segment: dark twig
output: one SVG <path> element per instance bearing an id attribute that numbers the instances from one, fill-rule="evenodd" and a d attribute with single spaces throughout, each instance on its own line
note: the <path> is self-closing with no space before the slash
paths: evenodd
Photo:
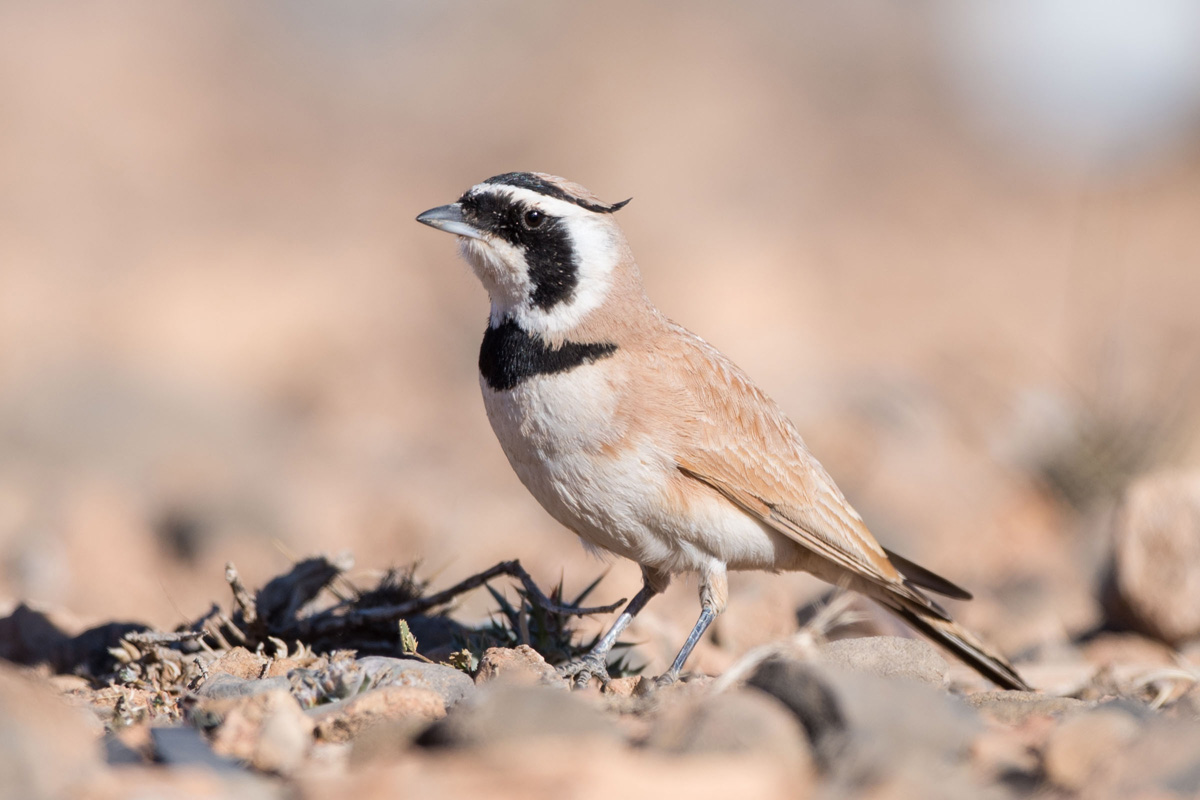
<path id="1" fill-rule="evenodd" d="M 565 606 L 552 601 L 544 595 L 517 560 L 500 563 L 440 592 L 395 605 L 353 610 L 343 614 L 336 614 L 326 611 L 294 622 L 286 632 L 290 637 L 297 633 L 312 636 L 355 627 L 388 622 L 423 613 L 437 607 L 445 605 L 458 596 L 483 585 L 495 577 L 506 575 L 521 581 L 531 602 L 552 613 L 574 616 L 609 613 L 619 608 L 626 602 L 624 598 L 610 605 L 594 607 Z"/>
<path id="2" fill-rule="evenodd" d="M 235 566 L 232 562 L 227 562 L 225 570 L 225 577 L 231 588 L 236 603 L 242 614 L 243 620 L 248 627 L 254 626 L 258 620 L 255 601 L 242 582 Z"/>
<path id="3" fill-rule="evenodd" d="M 190 630 L 188 631 L 168 632 L 164 633 L 149 631 L 132 631 L 121 637 L 132 644 L 145 645 L 153 645 L 168 644 L 199 639 L 206 634 L 201 630 Z"/>

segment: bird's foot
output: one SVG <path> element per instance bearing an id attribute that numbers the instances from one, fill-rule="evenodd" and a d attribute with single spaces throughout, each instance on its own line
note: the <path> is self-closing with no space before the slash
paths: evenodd
<path id="1" fill-rule="evenodd" d="M 661 689 L 669 687 L 673 685 L 679 681 L 679 673 L 673 670 L 669 670 L 661 675 L 654 679 L 654 688 Z"/>
<path id="2" fill-rule="evenodd" d="M 594 652 L 556 668 L 557 674 L 564 679 L 572 680 L 573 689 L 581 689 L 586 687 L 592 677 L 598 677 L 602 685 L 606 685 L 611 681 L 608 673 L 605 654 L 599 654 Z"/>

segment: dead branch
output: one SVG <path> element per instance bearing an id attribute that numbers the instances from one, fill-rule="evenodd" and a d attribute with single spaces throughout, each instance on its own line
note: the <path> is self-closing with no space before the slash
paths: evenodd
<path id="1" fill-rule="evenodd" d="M 403 618 L 421 614 L 448 603 L 458 596 L 483 585 L 492 579 L 504 575 L 518 579 L 522 584 L 531 602 L 552 613 L 575 616 L 609 613 L 620 607 L 626 602 L 624 598 L 610 605 L 594 607 L 564 606 L 548 599 L 516 559 L 500 563 L 440 592 L 399 604 L 369 608 L 355 608 L 344 612 L 338 607 L 298 620 L 276 635 L 299 636 L 317 636 L 394 622 Z"/>

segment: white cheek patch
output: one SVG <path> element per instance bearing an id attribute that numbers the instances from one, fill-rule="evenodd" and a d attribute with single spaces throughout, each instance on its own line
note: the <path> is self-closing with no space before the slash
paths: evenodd
<path id="1" fill-rule="evenodd" d="M 561 215 L 571 241 L 577 273 L 577 282 L 570 298 L 545 310 L 528 304 L 517 311 L 518 321 L 528 330 L 536 330 L 552 334 L 562 333 L 575 327 L 592 311 L 603 303 L 611 287 L 612 275 L 620 256 L 620 247 L 608 222 L 585 210 L 571 204 L 555 201 L 556 205 L 567 206 L 569 210 Z"/>
<path id="2" fill-rule="evenodd" d="M 577 282 L 570 298 L 547 309 L 538 308 L 531 300 L 534 291 L 523 249 L 495 236 L 489 236 L 484 240 L 460 239 L 460 252 L 471 265 L 487 290 L 492 301 L 491 320 L 493 326 L 501 324 L 505 318 L 512 318 L 526 331 L 548 335 L 562 334 L 578 325 L 586 315 L 602 304 L 610 289 L 613 271 L 619 261 L 621 249 L 611 222 L 603 216 L 572 203 L 518 187 L 479 186 L 478 190 L 505 193 L 514 199 L 560 220 L 570 238 L 577 274 Z"/>
<path id="3" fill-rule="evenodd" d="M 563 310 L 568 318 L 557 322 L 566 326 L 575 325 L 587 314 L 602 304 L 606 298 L 612 285 L 612 278 L 622 252 L 610 221 L 599 218 L 589 212 L 587 216 L 576 220 L 568 229 L 576 255 L 578 270 L 578 284 L 572 300 Z"/>

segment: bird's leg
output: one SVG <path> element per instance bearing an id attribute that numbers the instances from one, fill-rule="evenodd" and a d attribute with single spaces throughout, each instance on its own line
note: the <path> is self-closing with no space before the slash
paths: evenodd
<path id="1" fill-rule="evenodd" d="M 655 680 L 657 686 L 668 686 L 677 680 L 684 664 L 698 642 L 712 622 L 725 608 L 728 592 L 728 583 L 724 565 L 719 565 L 702 574 L 700 589 L 701 613 L 696 623 L 668 671 Z"/>
<path id="2" fill-rule="evenodd" d="M 607 656 L 620 635 L 651 598 L 662 590 L 669 579 L 643 569 L 644 583 L 642 588 L 628 604 L 608 631 L 587 655 L 556 668 L 560 677 L 573 678 L 574 688 L 584 688 L 592 676 L 598 677 L 604 685 L 610 681 L 607 669 Z"/>

